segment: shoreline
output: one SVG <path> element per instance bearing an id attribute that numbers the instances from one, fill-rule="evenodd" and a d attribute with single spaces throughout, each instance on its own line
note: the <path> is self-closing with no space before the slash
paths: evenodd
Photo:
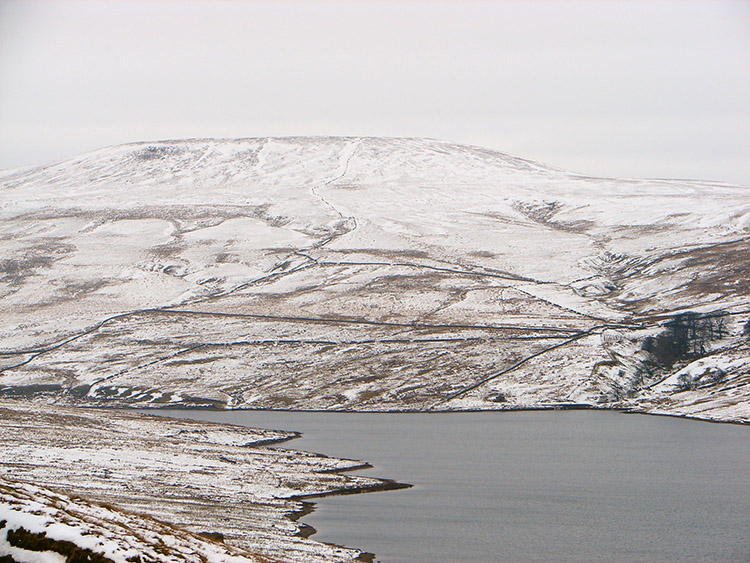
<path id="1" fill-rule="evenodd" d="M 314 492 L 309 488 L 301 494 L 291 495 L 284 497 L 288 502 L 286 511 L 277 514 L 280 518 L 292 524 L 283 527 L 287 530 L 286 542 L 291 546 L 299 546 L 307 544 L 310 550 L 304 552 L 297 549 L 295 561 L 308 561 L 305 557 L 310 557 L 309 561 L 336 560 L 358 562 L 373 563 L 378 560 L 378 554 L 383 547 L 377 543 L 370 544 L 369 549 L 346 547 L 359 543 L 346 536 L 335 536 L 336 528 L 333 529 L 335 540 L 331 542 L 322 541 L 316 538 L 319 533 L 328 535 L 331 531 L 330 522 L 321 525 L 320 531 L 315 526 L 301 522 L 308 516 L 323 508 L 325 501 L 311 502 L 311 499 L 358 494 L 370 492 L 381 492 L 404 489 L 414 486 L 421 489 L 419 474 L 411 473 L 402 476 L 417 485 L 412 485 L 389 479 L 379 478 L 369 478 L 365 481 L 353 482 L 353 486 L 343 489 L 336 487 L 324 492 Z M 116 419 L 120 418 L 135 420 L 136 416 L 145 424 L 161 435 L 168 436 L 182 436 L 187 439 L 196 434 L 196 432 L 184 433 L 188 426 L 192 426 L 200 436 L 201 429 L 210 430 L 212 425 L 217 431 L 223 427 L 223 432 L 231 432 L 235 428 L 240 431 L 244 426 L 245 431 L 256 434 L 258 438 L 263 437 L 262 433 L 266 432 L 279 437 L 274 440 L 266 440 L 267 443 L 273 443 L 277 444 L 289 442 L 295 438 L 302 437 L 309 432 L 285 432 L 286 438 L 281 438 L 278 430 L 259 431 L 252 429 L 262 425 L 262 421 L 249 420 L 246 426 L 224 421 L 217 421 L 197 419 L 188 420 L 180 427 L 176 427 L 177 432 L 171 431 L 165 431 L 166 427 L 181 421 L 177 418 L 173 418 L 175 409 L 161 409 L 158 414 L 152 411 L 149 416 L 148 409 L 145 414 L 130 412 L 102 412 L 102 409 L 88 409 L 84 408 L 72 409 L 61 409 L 60 416 L 66 416 L 64 422 L 72 428 L 80 428 L 76 421 L 68 418 L 72 414 L 78 414 L 83 418 L 97 421 L 97 425 L 108 418 Z M 550 406 L 540 408 L 505 410 L 505 412 L 526 412 L 560 410 L 582 410 L 617 411 L 627 414 L 657 414 L 665 416 L 661 413 L 646 413 L 623 409 L 601 408 L 577 405 L 572 408 L 561 408 L 558 404 L 556 409 Z M 588 424 L 592 432 L 598 432 L 598 421 L 602 418 L 609 419 L 609 415 L 581 415 L 566 416 L 567 424 L 577 429 L 580 423 Z M 323 466 L 329 468 L 322 471 L 319 470 L 309 474 L 315 480 L 314 473 L 344 473 L 361 470 L 373 467 L 370 463 L 346 460 L 346 466 L 341 466 L 337 469 L 333 469 L 330 463 Z M 203 531 L 190 531 L 200 536 L 222 543 L 224 537 L 223 530 L 217 527 L 203 526 Z M 217 444 L 223 443 L 235 445 L 227 447 L 235 448 L 239 447 L 244 449 L 251 444 L 242 447 L 241 440 L 227 440 L 228 436 L 222 437 L 210 432 L 204 436 Z M 299 417 L 285 416 L 284 413 L 295 412 L 287 410 L 272 418 L 275 426 L 281 421 L 288 421 L 290 427 L 294 427 L 296 421 L 300 423 L 300 428 L 304 428 L 302 422 L 306 417 Z M 463 417 L 469 424 L 495 428 L 495 421 L 500 421 L 499 417 L 487 417 L 481 418 Z M 345 417 L 338 417 L 337 423 L 346 425 L 350 423 L 355 424 L 364 428 L 369 427 L 378 428 L 379 422 L 373 418 L 362 425 L 363 418 L 359 423 Z M 547 415 L 540 414 L 531 417 L 539 423 L 545 421 L 552 421 L 555 427 L 554 421 L 559 420 L 561 424 L 565 424 L 563 420 L 551 414 Z M 443 417 L 440 422 L 434 419 L 421 419 L 421 424 L 429 427 L 433 425 L 450 424 L 450 417 Z M 611 428 L 626 428 L 633 424 L 639 425 L 648 423 L 637 423 L 633 421 L 620 424 L 614 419 L 610 419 L 610 424 L 604 425 Z M 58 410 L 53 406 L 44 407 L 37 404 L 37 408 L 31 408 L 30 412 L 35 411 L 45 416 L 47 411 L 52 412 Z M 299 450 L 288 450 L 286 446 L 281 448 L 268 447 L 268 450 L 276 450 L 275 454 L 285 458 L 286 452 Z M 326 447 L 319 445 L 324 442 L 316 442 L 317 446 L 303 449 L 309 451 L 326 451 Z M 370 459 L 368 454 L 356 450 L 353 454 L 364 459 Z M 400 420 L 406 428 L 410 427 L 409 417 L 405 417 Z M 70 493 L 68 486 L 55 488 L 59 491 L 66 491 L 65 495 Z M 368 516 L 368 511 L 362 511 L 361 505 L 357 512 L 362 516 Z M 217 459 L 227 461 L 222 452 L 217 452 Z M 127 507 L 123 509 L 129 513 L 143 513 Z M 24 423 L 23 419 L 18 420 L 27 430 L 30 425 Z M 209 411 L 207 409 L 189 409 L 196 414 L 201 410 Z M 347 558 L 338 558 L 338 553 L 346 553 Z M 280 542 L 274 549 L 278 551 L 283 548 Z M 14 409 L 12 402 L 8 401 L 8 409 Z M 327 560 L 322 554 L 335 555 Z M 496 412 L 498 411 L 462 411 L 465 412 Z M 334 443 L 342 438 L 334 435 Z M 527 448 L 528 444 L 522 443 L 520 448 Z M 94 500 L 95 504 L 102 504 L 102 500 Z M 239 461 L 236 455 L 229 455 L 230 458 L 234 458 Z M 81 495 L 81 499 L 90 499 L 85 495 Z M 350 433 L 356 438 L 359 432 Z M 188 412 L 182 411 L 184 416 L 189 416 Z M 363 502 L 352 499 L 351 503 Z M 169 522 L 168 520 L 156 519 L 161 522 Z M 118 502 L 114 507 L 123 507 Z M 680 423 L 675 423 L 669 427 L 675 427 Z M 246 530 L 245 534 L 251 534 L 250 530 Z M 231 419 L 232 415 L 222 417 Z M 228 549 L 235 544 L 229 543 Z M 402 414 L 409 414 L 414 411 L 410 411 Z M 722 432 L 718 428 L 714 432 Z M 280 477 L 284 477 L 283 473 L 279 473 Z M 148 517 L 156 518 L 156 514 Z M 365 520 L 364 525 L 370 526 Z M 393 497 L 394 500 L 403 497 Z M 317 411 L 319 412 L 332 412 L 333 411 Z M 326 417 L 319 416 L 318 420 Z M 711 432 L 705 428 L 704 432 Z M 372 414 L 384 414 L 382 413 L 368 413 Z M 242 413 L 237 413 L 239 418 Z M 735 436 L 740 436 L 734 431 Z M 212 412 L 217 413 L 216 408 Z M 255 409 L 256 413 L 261 409 Z M 129 424 L 127 428 L 133 428 Z M 101 439 L 107 439 L 103 435 Z M 348 442 L 350 446 L 354 442 Z M 95 477 L 97 472 L 92 473 Z M 259 419 L 264 417 L 258 415 Z M 273 412 L 265 410 L 263 412 Z M 202 451 L 202 446 L 198 449 Z M 66 476 L 61 476 L 66 480 Z M 249 409 L 240 409 L 244 411 Z"/>
<path id="2" fill-rule="evenodd" d="M 11 476 L 20 483 L 31 483 L 97 504 L 106 504 L 171 525 L 180 522 L 180 528 L 193 535 L 220 534 L 234 547 L 252 553 L 292 562 L 331 561 L 375 561 L 362 549 L 307 539 L 318 531 L 299 520 L 317 507 L 308 499 L 410 488 L 410 484 L 355 473 L 372 466 L 365 462 L 295 449 L 285 444 L 302 435 L 298 432 L 255 429 L 226 423 L 151 416 L 126 410 L 61 407 L 6 399 L 0 403 L 4 424 L 0 430 L 1 476 Z M 54 454 L 55 448 L 67 448 L 76 453 L 69 456 Z M 221 514 L 234 506 L 231 523 Z"/>
<path id="3" fill-rule="evenodd" d="M 319 532 L 314 526 L 300 521 L 304 517 L 314 513 L 317 509 L 317 504 L 306 499 L 373 493 L 413 488 L 414 484 L 402 483 L 389 479 L 382 479 L 383 483 L 379 486 L 345 489 L 325 493 L 293 496 L 290 500 L 300 502 L 304 508 L 288 515 L 287 518 L 299 526 L 299 530 L 296 535 L 305 539 L 311 538 Z M 362 551 L 357 559 L 366 563 L 374 563 L 376 554 L 371 552 Z M 313 538 L 314 541 L 338 548 L 351 549 L 351 547 L 329 542 L 320 541 Z M 349 469 L 336 472 L 356 471 L 361 469 Z M 366 463 L 369 468 L 374 467 Z"/>
<path id="4" fill-rule="evenodd" d="M 583 410 L 608 411 L 626 414 L 633 414 L 679 418 L 700 422 L 719 424 L 733 424 L 743 426 L 750 425 L 750 421 L 736 420 L 724 420 L 698 417 L 694 415 L 662 412 L 650 412 L 646 410 L 640 410 L 636 407 L 609 407 L 579 403 L 561 404 L 526 407 L 494 409 L 484 409 L 474 408 L 470 409 L 418 410 L 360 410 L 344 409 L 340 410 L 320 409 L 280 409 L 226 408 L 222 409 L 211 406 L 166 406 L 162 407 L 140 406 L 136 407 L 124 406 L 109 407 L 102 405 L 81 405 L 80 408 L 125 410 L 141 412 L 146 411 L 159 411 L 164 412 L 184 410 L 214 412 L 276 412 L 299 413 L 375 414 L 400 414 L 443 415 L 453 413 L 502 413 L 548 411 Z M 288 438 L 281 441 L 292 440 L 302 435 Z M 161 416 L 156 414 L 152 416 Z"/>

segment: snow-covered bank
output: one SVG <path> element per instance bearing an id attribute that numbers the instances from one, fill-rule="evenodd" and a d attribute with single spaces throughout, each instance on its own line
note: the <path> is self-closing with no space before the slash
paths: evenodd
<path id="1" fill-rule="evenodd" d="M 230 561 L 229 555 L 242 555 L 253 561 L 352 561 L 368 558 L 362 551 L 323 544 L 304 537 L 310 530 L 293 519 L 310 508 L 298 498 L 345 492 L 363 492 L 397 488 L 404 485 L 343 472 L 366 464 L 266 445 L 296 437 L 296 433 L 249 429 L 242 427 L 152 417 L 106 410 L 73 409 L 34 405 L 21 401 L 1 401 L 0 406 L 0 476 L 13 482 L 0 482 L 0 519 L 33 532 L 46 531 L 52 539 L 67 539 L 88 536 L 85 546 L 107 555 L 148 554 L 160 540 L 186 561 L 201 560 L 186 554 L 203 554 L 211 561 Z M 203 532 L 224 538 L 221 546 L 195 535 Z M 106 503 L 106 507 L 90 505 L 88 501 Z M 61 497 L 46 489 L 65 492 Z"/>

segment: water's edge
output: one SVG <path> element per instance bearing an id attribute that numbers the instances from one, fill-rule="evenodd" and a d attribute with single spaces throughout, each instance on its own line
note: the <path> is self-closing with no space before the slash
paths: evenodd
<path id="1" fill-rule="evenodd" d="M 529 464 L 523 458 L 526 450 L 554 454 L 550 459 L 553 464 L 580 456 L 586 457 L 586 469 L 609 456 L 619 457 L 624 466 L 625 489 L 619 491 L 627 497 L 616 497 L 627 502 L 649 492 L 648 484 L 643 490 L 635 477 L 636 470 L 626 454 L 634 447 L 645 453 L 644 461 L 660 473 L 670 472 L 683 480 L 682 471 L 674 474 L 675 468 L 693 467 L 694 456 L 696 471 L 700 471 L 711 454 L 712 443 L 706 437 L 715 437 L 726 446 L 727 439 L 738 446 L 746 442 L 745 433 L 736 427 L 744 424 L 694 425 L 689 422 L 713 422 L 709 420 L 659 413 L 646 413 L 625 409 L 578 406 L 572 408 L 547 408 L 464 411 L 417 412 L 411 411 L 393 413 L 375 412 L 238 409 L 144 409 L 139 411 L 158 416 L 177 416 L 252 427 L 300 429 L 303 443 L 291 442 L 291 448 L 351 459 L 364 459 L 376 466 L 374 473 L 394 478 L 381 490 L 414 489 L 414 493 L 406 491 L 405 495 L 364 495 L 371 500 L 328 501 L 320 505 L 310 503 L 303 508 L 305 514 L 295 515 L 294 521 L 311 514 L 311 524 L 304 524 L 301 533 L 309 537 L 324 526 L 330 545 L 349 546 L 368 551 L 368 559 L 374 553 L 384 561 L 423 560 L 419 551 L 417 556 L 389 553 L 381 545 L 383 541 L 399 543 L 398 530 L 390 541 L 390 531 L 383 531 L 383 521 L 402 519 L 401 527 L 408 531 L 400 536 L 414 535 L 409 528 L 416 525 L 413 515 L 404 520 L 400 512 L 406 504 L 420 504 L 424 494 L 440 495 L 435 483 L 444 483 L 450 489 L 442 507 L 431 504 L 421 508 L 429 518 L 438 513 L 451 526 L 465 518 L 468 510 L 471 518 L 480 518 L 486 524 L 473 529 L 483 534 L 475 542 L 493 544 L 504 532 L 497 528 L 498 521 L 485 522 L 481 500 L 477 513 L 473 512 L 476 500 L 471 489 L 455 488 L 455 483 L 463 481 L 463 474 L 455 474 L 455 467 L 442 475 L 435 474 L 435 464 L 444 463 L 446 456 L 457 456 L 470 472 L 475 470 L 467 444 L 475 444 L 473 452 L 497 457 L 488 471 L 512 475 L 518 465 Z M 507 501 L 526 497 L 523 489 L 514 490 L 515 481 L 488 483 L 496 491 L 503 491 L 501 497 L 488 497 L 493 509 L 512 525 L 516 525 L 518 506 L 508 506 Z M 724 484 L 708 486 L 697 490 L 707 498 L 724 502 L 727 492 L 743 497 L 746 486 L 731 479 Z M 574 501 L 578 506 L 579 520 L 593 517 L 597 510 L 596 504 L 609 504 L 610 498 L 598 499 L 596 485 Z M 713 459 L 719 464 L 717 476 L 737 467 L 737 460 L 744 459 L 741 453 Z M 427 459 L 424 473 L 414 473 L 413 461 L 408 461 L 406 470 L 395 462 L 405 457 Z M 538 418 L 535 413 L 554 411 L 579 411 L 580 415 Z M 674 491 L 667 482 L 666 502 L 677 508 L 685 508 L 685 502 L 674 499 Z M 662 447 L 677 449 L 673 458 L 655 459 L 654 446 L 660 451 Z M 723 516 L 712 511 L 699 514 L 699 526 L 713 518 L 723 523 Z M 551 498 L 569 495 L 564 480 L 561 489 L 543 492 Z M 606 412 L 621 414 L 655 414 L 655 417 L 607 417 Z M 550 440 L 553 435 L 567 439 L 566 449 L 562 451 Z M 714 549 L 716 535 L 709 529 L 709 539 L 698 548 Z M 670 521 L 653 521 L 647 531 L 662 530 Z M 514 451 L 512 439 L 516 435 L 525 437 L 520 451 Z M 450 554 L 443 560 L 440 553 L 434 561 L 465 561 Z M 621 483 L 599 481 L 598 486 L 620 488 Z M 638 519 L 651 517 L 638 508 L 632 514 Z M 553 505 L 549 518 L 554 526 L 558 516 Z M 525 428 L 531 420 L 537 434 L 529 434 Z M 737 530 L 736 518 L 727 516 L 729 526 Z M 611 536 L 600 540 L 605 548 L 611 547 Z M 632 525 L 637 533 L 643 534 L 644 527 L 637 523 Z M 646 432 L 646 441 L 637 441 L 642 429 Z M 685 417 L 687 424 L 666 421 Z M 393 517 L 387 515 L 386 509 L 396 509 Z M 580 434 L 582 441 L 576 442 L 569 439 Z M 562 434 L 556 430 L 557 426 L 568 427 Z M 483 433 L 481 428 L 493 428 L 491 434 Z M 440 441 L 435 441 L 435 432 L 442 432 Z M 342 496 L 334 492 L 319 497 Z M 429 417 L 408 417 L 406 415 L 434 415 Z M 417 488 L 404 486 L 406 482 L 416 484 Z M 683 457 L 686 449 L 691 450 L 689 458 Z M 363 528 L 373 529 L 371 538 Z M 343 508 L 346 518 L 336 515 Z M 533 513 L 538 507 L 532 497 Z M 628 537 L 624 542 L 632 547 L 632 541 Z M 383 450 L 383 443 L 388 443 L 389 450 Z M 454 507 L 447 514 L 444 506 Z M 541 556 L 548 546 L 541 545 Z M 513 550 L 506 556 L 514 560 Z M 607 530 L 615 534 L 616 526 Z M 265 414 L 270 415 L 267 421 L 262 420 Z M 493 560 L 479 557 L 476 561 Z M 574 544 L 571 553 L 578 553 Z M 336 418 L 324 420 L 329 414 Z M 667 548 L 664 554 L 674 553 Z M 532 529 L 540 523 L 531 523 Z M 582 411 L 591 412 L 593 418 Z M 356 520 L 353 528 L 348 524 Z M 463 443 L 458 448 L 456 440 Z M 520 519 L 527 517 L 524 511 Z M 621 551 L 618 556 L 626 558 Z M 466 500 L 457 500 L 457 495 Z M 300 497 L 301 502 L 310 502 Z M 684 532 L 677 530 L 678 536 Z"/>
<path id="2" fill-rule="evenodd" d="M 139 412 L 147 414 L 151 412 L 188 411 L 227 412 L 310 413 L 367 414 L 439 415 L 454 413 L 506 413 L 560 411 L 599 411 L 651 416 L 674 418 L 714 424 L 746 426 L 750 425 L 750 421 L 706 418 L 686 414 L 662 412 L 654 412 L 634 407 L 613 407 L 594 405 L 583 403 L 566 403 L 555 405 L 546 405 L 531 407 L 519 407 L 496 409 L 434 409 L 422 411 L 416 410 L 367 410 L 335 409 L 290 409 L 276 408 L 272 409 L 236 408 L 219 408 L 212 406 L 193 406 L 187 405 L 165 406 L 155 406 L 147 405 L 135 407 L 115 407 L 119 410 Z M 113 408 L 105 405 L 86 405 L 82 408 Z M 296 436 L 288 439 L 293 439 L 300 436 Z"/>

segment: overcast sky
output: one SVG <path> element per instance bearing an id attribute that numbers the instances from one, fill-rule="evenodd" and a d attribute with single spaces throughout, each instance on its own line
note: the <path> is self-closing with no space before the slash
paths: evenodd
<path id="1" fill-rule="evenodd" d="M 588 174 L 618 177 L 664 177 L 714 179 L 750 185 L 750 3 L 744 0 L 696 2 L 564 2 L 374 1 L 298 2 L 226 1 L 40 1 L 0 0 L 0 169 L 56 161 L 108 145 L 138 140 L 196 137 L 236 137 L 319 134 L 435 137 L 485 146 Z"/>

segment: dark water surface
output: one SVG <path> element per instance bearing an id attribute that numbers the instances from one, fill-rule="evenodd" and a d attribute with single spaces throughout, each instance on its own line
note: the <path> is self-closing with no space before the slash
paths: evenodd
<path id="1" fill-rule="evenodd" d="M 189 411 L 161 411 L 168 415 L 257 427 L 302 431 L 304 436 L 283 446 L 369 462 L 375 467 L 362 473 L 414 484 L 412 489 L 316 499 L 317 510 L 303 519 L 318 530 L 313 539 L 373 551 L 382 562 L 623 561 L 750 561 L 750 427 L 704 423 L 691 420 L 596 411 L 545 411 L 498 413 L 394 414 L 310 413 L 247 411 Z"/>

